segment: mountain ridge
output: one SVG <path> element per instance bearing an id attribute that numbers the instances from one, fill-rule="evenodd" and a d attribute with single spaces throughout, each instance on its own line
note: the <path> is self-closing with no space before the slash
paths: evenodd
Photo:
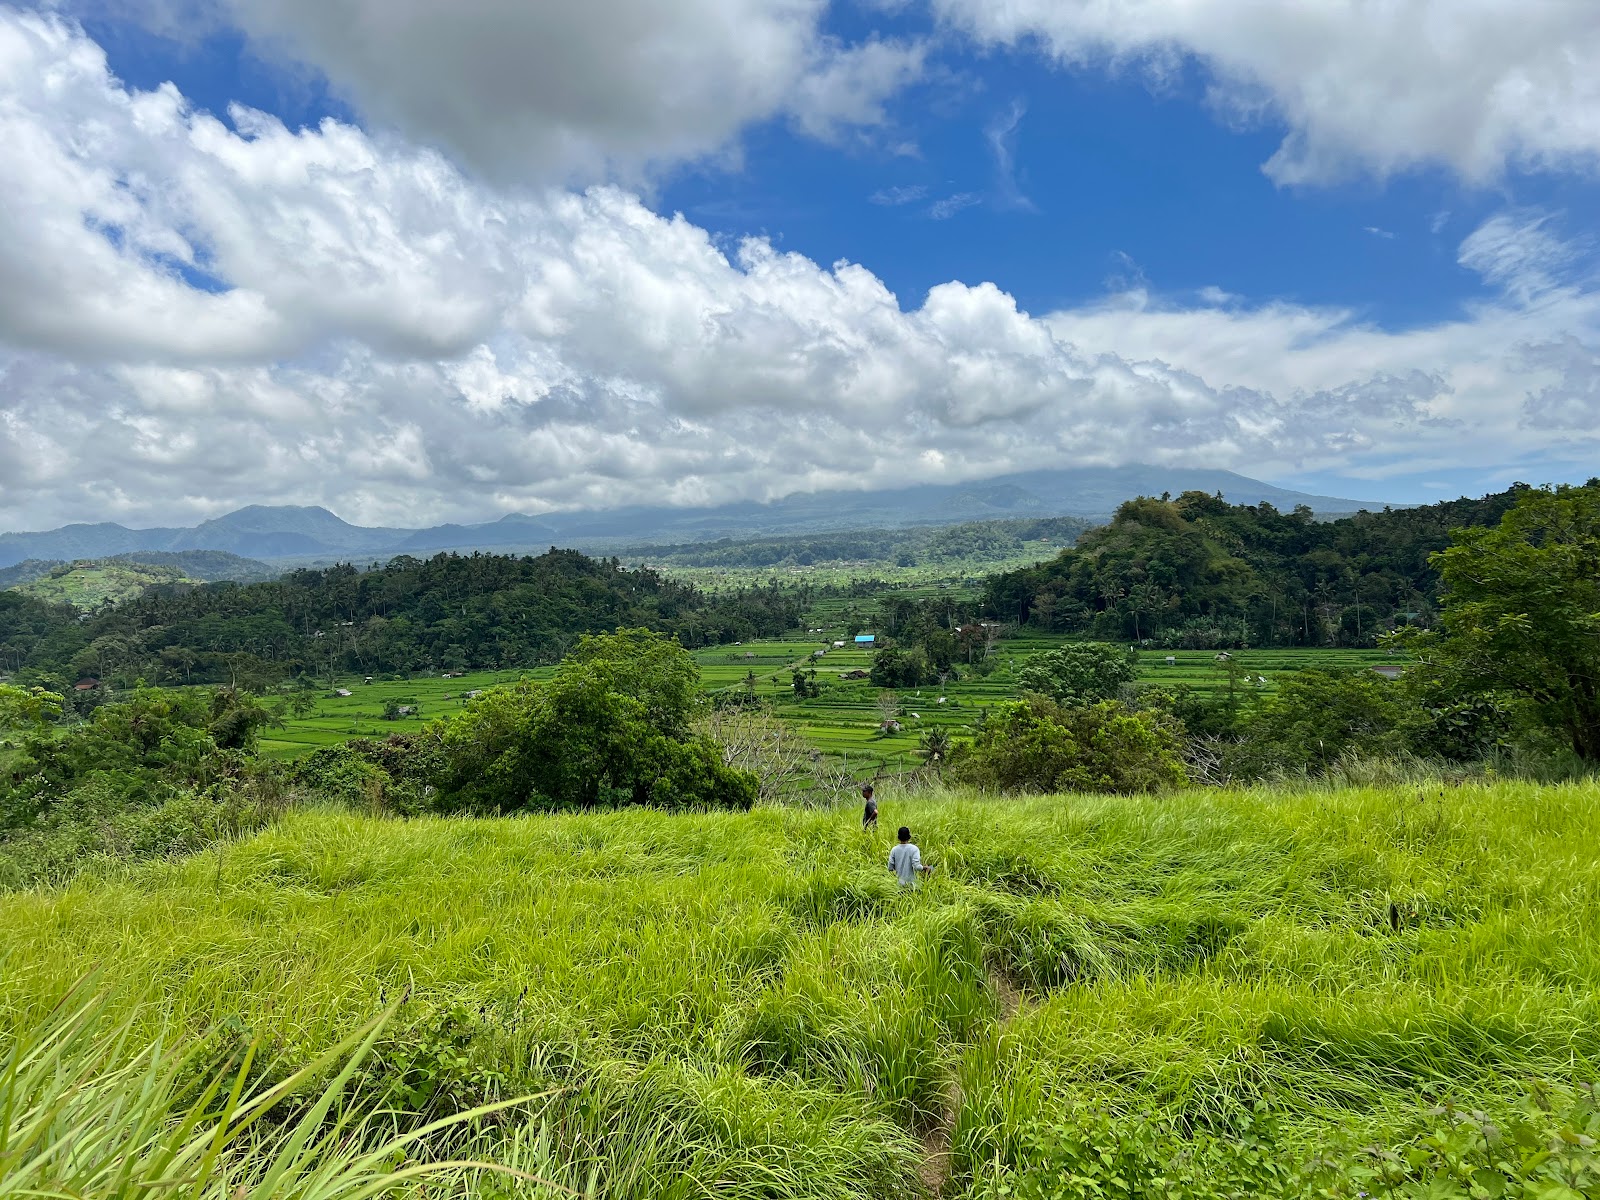
<path id="1" fill-rule="evenodd" d="M 192 526 L 133 529 L 109 522 L 73 524 L 46 531 L 0 533 L 0 569 L 28 559 L 76 560 L 155 551 L 217 550 L 256 560 L 306 562 L 460 551 L 537 551 L 559 544 L 596 552 L 657 539 L 681 542 L 862 528 L 949 524 L 1005 516 L 1071 516 L 1108 519 L 1119 503 L 1135 496 L 1194 490 L 1220 492 L 1231 504 L 1271 503 L 1282 509 L 1304 504 L 1322 516 L 1386 507 L 1382 503 L 1311 495 L 1217 469 L 1135 467 L 1024 472 L 952 484 L 918 484 L 896 489 L 796 493 L 771 502 L 744 501 L 699 508 L 632 506 L 607 510 L 567 510 L 534 515 L 510 513 L 486 522 L 414 528 L 356 526 L 321 506 L 249 505 Z"/>

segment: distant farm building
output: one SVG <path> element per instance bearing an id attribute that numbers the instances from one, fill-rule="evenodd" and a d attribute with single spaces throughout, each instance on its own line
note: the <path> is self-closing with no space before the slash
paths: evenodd
<path id="1" fill-rule="evenodd" d="M 102 684 L 98 679 L 90 678 L 85 678 L 74 684 L 74 690 L 82 692 L 98 689 Z"/>
<path id="2" fill-rule="evenodd" d="M 854 639 L 855 644 L 858 648 L 874 646 L 876 641 L 875 634 L 857 634 Z"/>

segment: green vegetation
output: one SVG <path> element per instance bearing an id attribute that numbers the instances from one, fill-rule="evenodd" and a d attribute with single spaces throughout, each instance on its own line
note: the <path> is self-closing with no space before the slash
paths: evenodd
<path id="1" fill-rule="evenodd" d="M 1153 711 L 1130 711 L 1114 699 L 1069 707 L 1032 692 L 1024 700 L 1005 704 L 982 721 L 971 744 L 957 744 L 950 755 L 954 778 L 991 790 L 1014 792 L 1157 792 L 1186 784 L 1181 724 Z"/>
<path id="2" fill-rule="evenodd" d="M 0 686 L 0 971 L 0 1195 L 357 1197 L 434 1190 L 469 1196 L 1078 1198 L 1205 1200 L 1252 1196 L 1563 1200 L 1600 1195 L 1600 1117 L 1592 1093 L 1600 1041 L 1600 804 L 1596 646 L 1600 606 L 1600 487 L 1521 491 L 1494 528 L 1468 529 L 1434 559 L 1440 608 L 1432 629 L 1409 628 L 1381 649 L 1136 650 L 1001 625 L 963 588 L 862 588 L 715 596 L 575 555 L 404 561 L 383 571 L 304 572 L 282 585 L 151 593 L 91 619 L 8 592 L 4 652 L 34 664 L 70 649 L 129 663 L 280 619 L 293 635 L 273 676 L 264 644 L 209 663 L 294 681 L 265 702 L 241 689 Z M 437 663 L 486 655 L 491 644 L 561 660 L 498 688 Z M 937 870 L 905 892 L 884 867 L 891 830 L 904 822 Z M 885 771 L 881 831 L 856 823 L 855 786 Z M 403 668 L 336 688 L 337 671 L 386 648 Z M 1217 538 L 1204 497 L 1150 510 Z M 573 633 L 622 613 L 660 626 Z"/>
<path id="3" fill-rule="evenodd" d="M 798 624 L 798 598 L 774 588 L 711 597 L 648 571 L 632 571 L 570 551 L 553 551 L 535 558 L 440 555 L 427 561 L 402 556 L 366 572 L 347 566 L 293 572 L 276 581 L 248 585 L 216 584 L 185 591 L 158 588 L 85 621 L 71 609 L 36 608 L 20 614 L 23 632 L 6 639 L 21 681 L 67 685 L 85 675 L 125 688 L 140 682 L 178 684 L 223 682 L 262 690 L 283 679 L 532 665 L 558 662 L 581 634 L 645 625 L 696 646 L 782 632 Z"/>
<path id="4" fill-rule="evenodd" d="M 0 900 L 0 1043 L 27 1038 L 92 962 L 115 1023 L 129 1022 L 124 1060 L 162 1032 L 221 1056 L 254 1040 L 266 1062 L 315 1063 L 405 996 L 348 1083 L 351 1111 L 393 1106 L 401 1133 L 482 1103 L 557 1089 L 514 1119 L 481 1119 L 460 1136 L 419 1139 L 386 1165 L 456 1156 L 519 1164 L 573 1192 L 614 1197 L 1079 1196 L 1557 1196 L 1594 1194 L 1594 1111 L 1582 1094 L 1600 1052 L 1600 793 L 1594 785 L 1539 788 L 1507 783 L 1488 787 L 1188 792 L 1158 796 L 982 800 L 963 795 L 884 796 L 884 825 L 909 824 L 937 873 L 916 895 L 897 895 L 883 863 L 892 832 L 863 835 L 850 813 L 764 809 L 744 814 L 667 815 L 643 810 L 506 819 L 388 819 L 307 812 L 219 853 Z M 457 1186 L 491 1196 L 512 1193 L 481 1176 Z M 527 1182 L 519 1195 L 563 1195 Z"/>
<path id="5" fill-rule="evenodd" d="M 523 684 L 489 691 L 453 720 L 439 720 L 415 735 L 393 734 L 381 744 L 362 739 L 317 751 L 297 766 L 296 778 L 317 791 L 356 789 L 349 799 L 375 798 L 403 811 L 502 813 L 631 804 L 659 807 L 751 807 L 759 785 L 755 776 L 727 765 L 716 742 L 691 728 L 699 698 L 699 667 L 676 641 L 643 629 L 582 639 L 548 682 L 537 688 Z"/>
<path id="6" fill-rule="evenodd" d="M 123 702 L 99 706 L 88 720 L 59 732 L 48 723 L 61 709 L 52 693 L 0 686 L 0 890 L 70 875 L 86 862 L 124 860 L 192 852 L 242 831 L 259 828 L 286 808 L 282 776 L 255 756 L 259 729 L 272 718 L 253 698 L 227 689 L 208 694 L 197 690 L 145 689 Z"/>
<path id="7" fill-rule="evenodd" d="M 1527 492 L 1496 528 L 1462 531 L 1455 544 L 1437 557 L 1449 600 L 1439 634 L 1411 639 L 1412 648 L 1427 662 L 1428 682 L 1446 704 L 1476 693 L 1488 693 L 1503 702 L 1522 705 L 1529 721 L 1565 741 L 1579 758 L 1600 762 L 1600 483 L 1585 487 Z"/>
<path id="8" fill-rule="evenodd" d="M 1069 545 L 1093 522 L 1075 516 L 981 521 L 947 526 L 849 531 L 658 546 L 639 546 L 617 551 L 624 562 L 649 567 L 708 590 L 760 586 L 775 578 L 788 585 L 840 589 L 869 582 L 910 585 L 974 579 L 992 572 L 1026 568 L 1053 556 L 1061 547 Z"/>
<path id="9" fill-rule="evenodd" d="M 126 601 L 142 594 L 146 588 L 157 585 L 191 582 L 178 568 L 142 564 L 92 560 L 58 564 L 47 571 L 26 581 L 8 585 L 17 590 L 49 604 L 68 605 L 81 610 L 92 610 Z"/>
<path id="10" fill-rule="evenodd" d="M 459 1188 L 484 1178 L 485 1166 L 473 1163 L 417 1160 L 430 1136 L 437 1141 L 508 1105 L 455 1114 L 424 1129 L 399 1134 L 379 1112 L 359 1112 L 344 1103 L 346 1086 L 367 1060 L 385 1018 L 378 1018 L 318 1059 L 290 1070 L 274 1082 L 263 1082 L 252 1044 L 243 1055 L 222 1063 L 204 1042 L 181 1050 L 165 1039 L 149 1042 L 129 1057 L 128 1024 L 107 1021 L 103 996 L 70 996 L 41 1024 L 25 1031 L 12 1045 L 0 1072 L 0 1195 L 113 1197 L 137 1200 L 184 1197 L 188 1200 L 361 1200 L 416 1183 Z M 334 1067 L 337 1071 L 312 1104 L 298 1103 L 298 1093 Z"/>
<path id="11" fill-rule="evenodd" d="M 81 610 L 91 610 L 136 598 L 149 587 L 228 580 L 251 582 L 273 578 L 278 572 L 258 562 L 220 551 L 185 551 L 181 552 L 149 552 L 73 561 L 28 560 L 0 570 L 0 588 L 12 588 L 49 604 L 70 605 Z"/>
<path id="12" fill-rule="evenodd" d="M 998 619 L 1109 640 L 1145 642 L 1162 647 L 1311 646 L 1374 646 L 1382 633 L 1403 625 L 1432 625 L 1437 615 L 1441 579 L 1431 556 L 1449 546 L 1453 530 L 1492 526 L 1535 489 L 1519 484 L 1495 496 L 1318 522 L 1308 508 L 1282 514 L 1270 505 L 1236 506 L 1199 492 L 1186 493 L 1175 500 L 1142 498 L 1123 503 L 1109 525 L 1092 530 L 1051 563 L 991 578 L 986 593 L 987 611 Z M 1572 492 L 1600 492 L 1600 480 Z"/>

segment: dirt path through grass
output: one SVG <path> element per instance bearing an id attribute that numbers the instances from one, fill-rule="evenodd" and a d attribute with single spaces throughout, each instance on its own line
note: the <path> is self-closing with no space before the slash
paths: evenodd
<path id="1" fill-rule="evenodd" d="M 938 1121 L 926 1130 L 922 1138 L 922 1159 L 919 1169 L 919 1175 L 926 1195 L 934 1200 L 939 1200 L 944 1194 L 950 1178 L 952 1137 L 961 1110 L 962 1095 L 959 1083 L 953 1076 L 948 1085 L 943 1106 Z M 1013 979 L 1003 971 L 991 967 L 988 972 L 988 982 L 999 1003 L 998 1027 L 1002 1027 L 1013 1018 L 1025 1002 L 1025 995 Z"/>

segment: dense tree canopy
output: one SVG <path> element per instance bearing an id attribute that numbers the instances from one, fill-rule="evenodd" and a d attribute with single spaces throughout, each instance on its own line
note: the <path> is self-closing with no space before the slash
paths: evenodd
<path id="1" fill-rule="evenodd" d="M 1240 506 L 1194 491 L 1172 500 L 1140 498 L 1122 504 L 1109 525 L 1091 530 L 1051 563 L 991 577 L 985 593 L 985 611 L 997 619 L 1100 638 L 1187 647 L 1256 645 L 1369 646 L 1398 624 L 1432 624 L 1436 617 L 1441 577 L 1430 556 L 1446 548 L 1453 528 L 1495 524 L 1527 488 L 1519 484 L 1504 494 L 1319 522 L 1306 507 L 1284 514 L 1270 505 Z"/>
<path id="2" fill-rule="evenodd" d="M 155 587 L 138 599 L 90 617 L 0 594 L 0 650 L 21 677 L 63 685 L 87 675 L 124 687 L 136 683 L 263 682 L 301 674 L 415 672 L 557 662 L 581 634 L 628 626 L 649 626 L 696 646 L 780 633 L 798 624 L 799 599 L 774 587 L 709 595 L 648 570 L 626 570 L 615 560 L 594 560 L 576 552 L 553 550 L 537 557 L 440 555 L 426 561 L 405 556 L 366 571 L 348 565 L 295 572 L 269 583 Z"/>
<path id="3" fill-rule="evenodd" d="M 1426 675 L 1454 695 L 1499 694 L 1522 704 L 1531 720 L 1560 737 L 1581 758 L 1600 761 L 1600 480 L 1584 486 L 1525 490 L 1496 527 L 1463 529 L 1435 562 L 1446 586 L 1438 634 L 1412 640 Z"/>

